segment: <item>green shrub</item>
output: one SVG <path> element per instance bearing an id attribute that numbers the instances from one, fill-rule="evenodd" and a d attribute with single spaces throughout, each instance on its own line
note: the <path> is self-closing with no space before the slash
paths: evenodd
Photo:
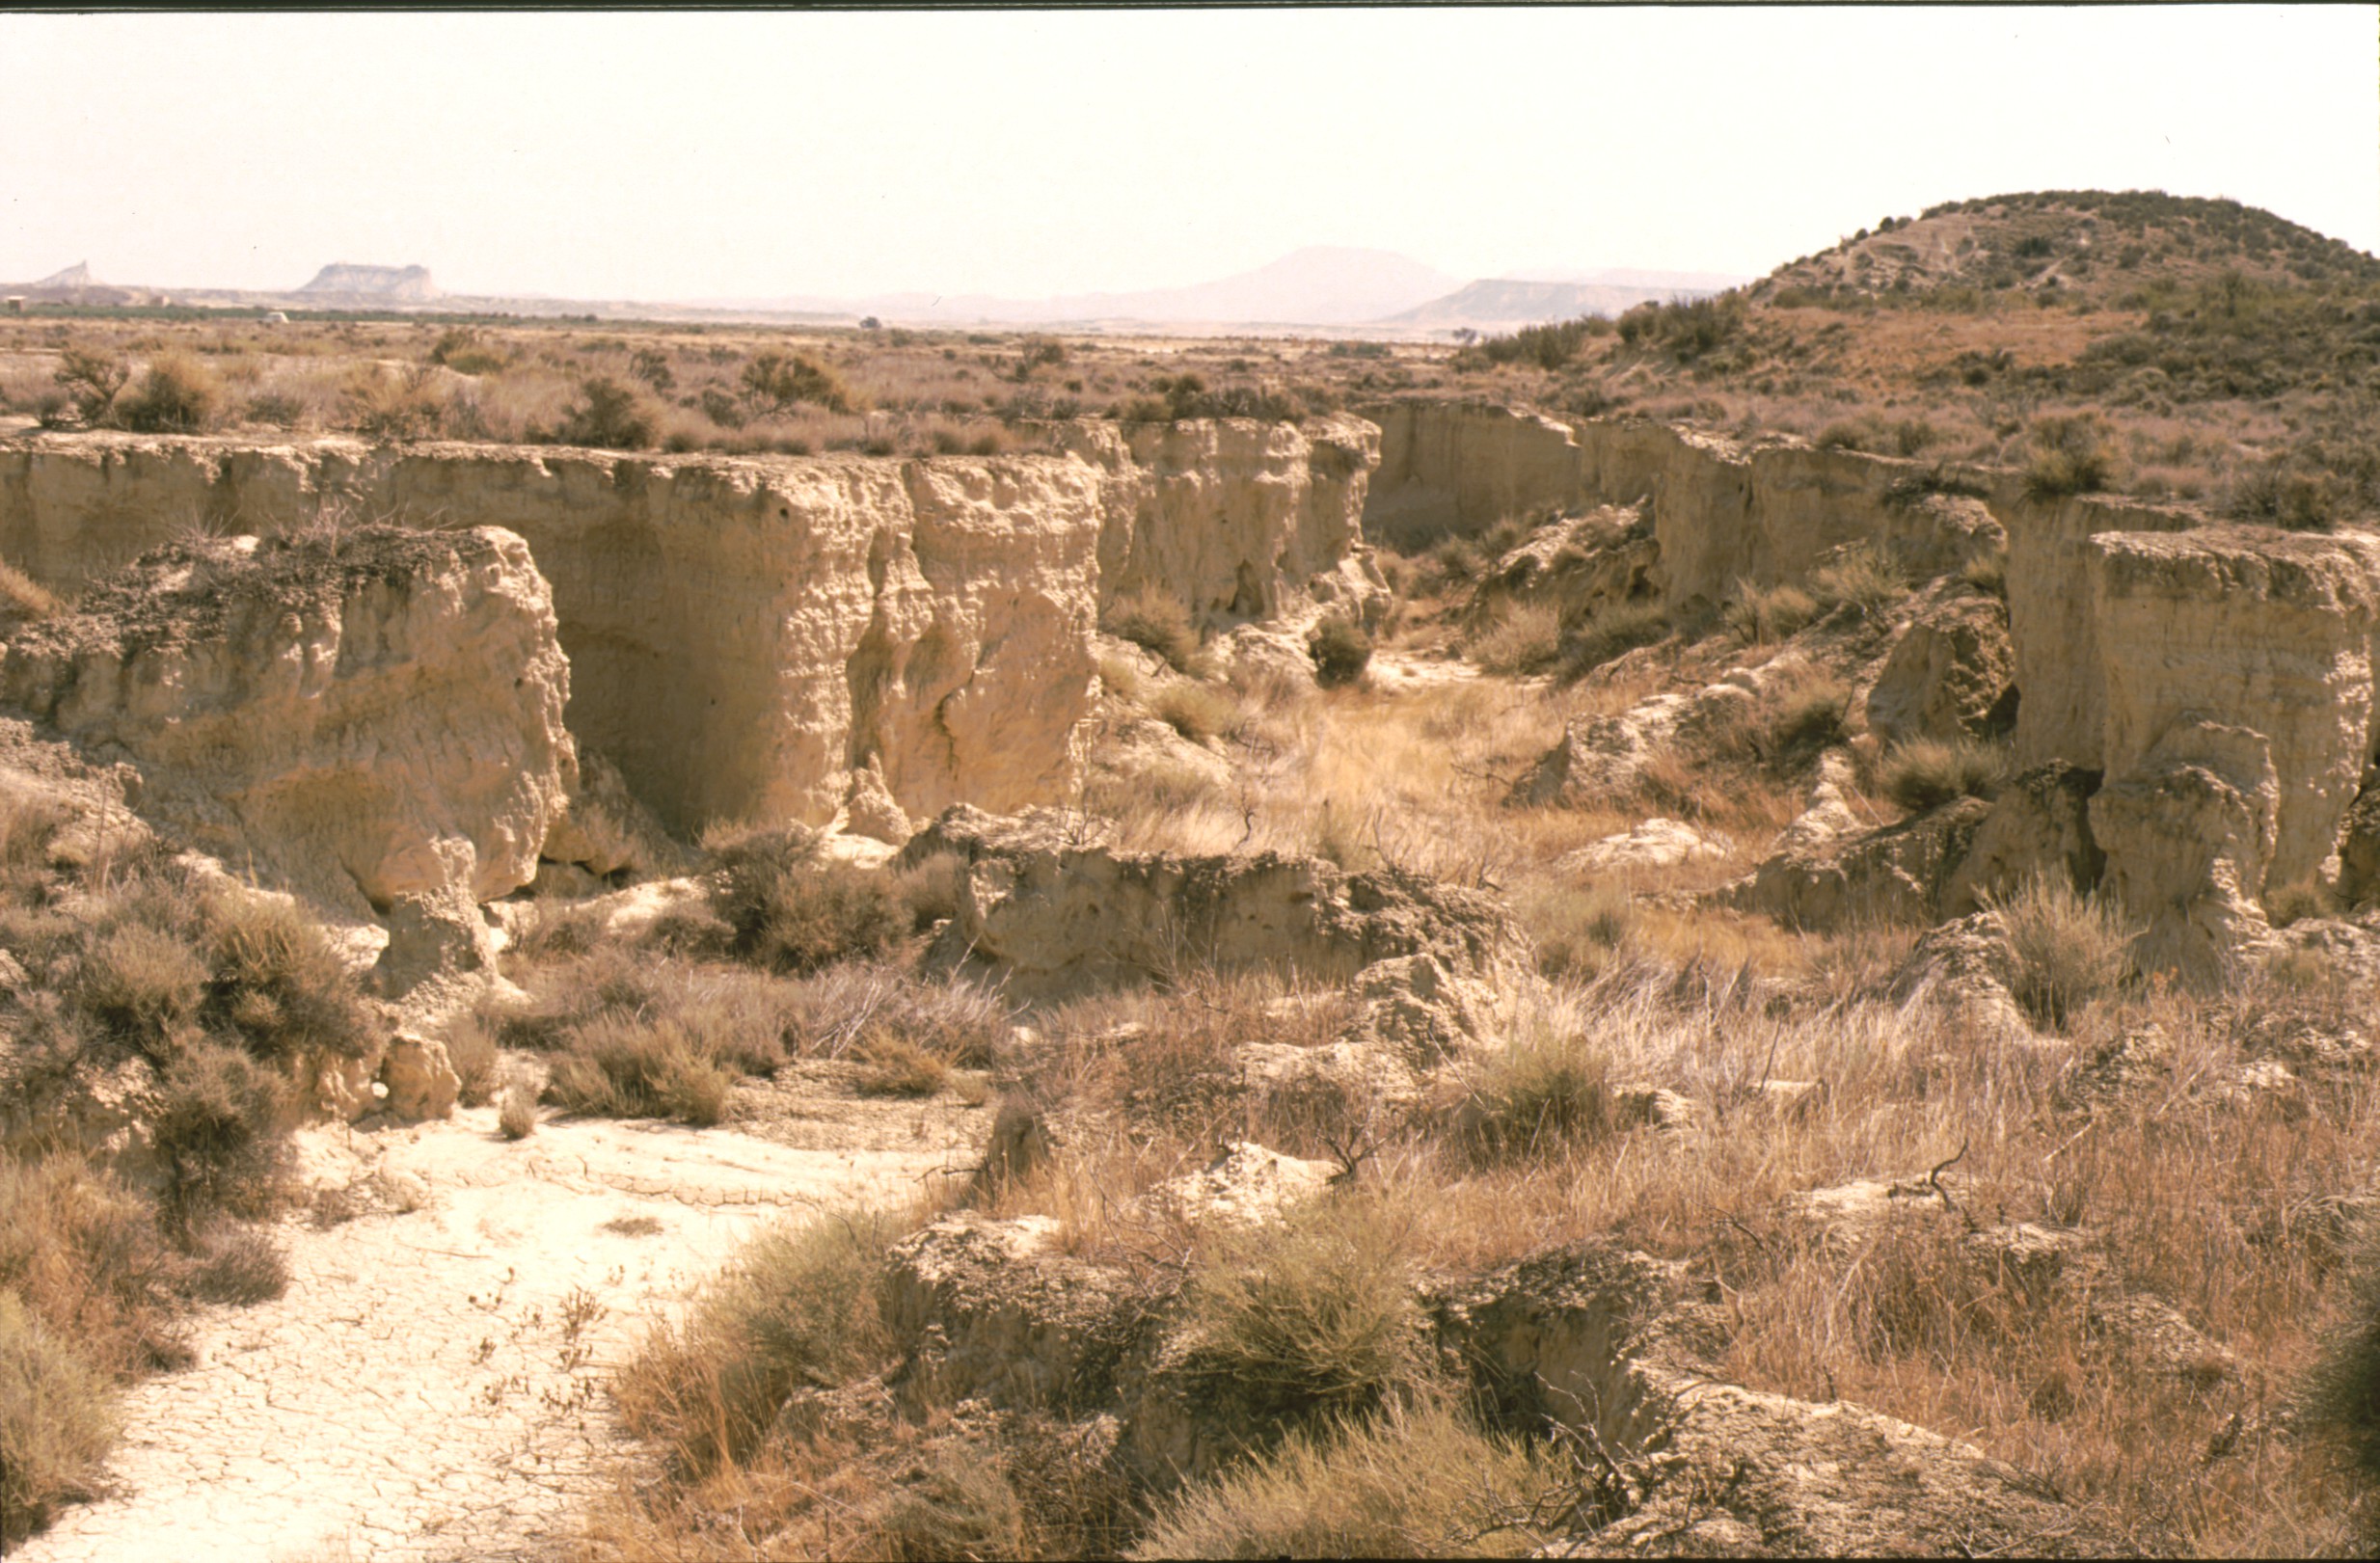
<path id="1" fill-rule="evenodd" d="M 1885 756 L 1880 775 L 1883 790 L 1895 802 L 1915 814 L 1963 796 L 1992 797 L 2005 773 L 2005 756 L 1996 747 L 1964 738 L 1951 741 L 1922 739 L 1899 743 Z"/>
<path id="2" fill-rule="evenodd" d="M 2100 491 L 2111 485 L 2116 456 L 2103 424 L 2095 414 L 2045 417 L 2035 421 L 2030 436 L 2035 450 L 2024 471 L 2023 487 L 2027 498 L 2041 500 Z"/>
<path id="3" fill-rule="evenodd" d="M 115 355 L 69 345 L 61 352 L 61 366 L 56 373 L 57 384 L 72 397 L 75 406 L 84 422 L 95 427 L 111 420 L 116 400 L 130 378 L 130 365 Z"/>
<path id="4" fill-rule="evenodd" d="M 2062 881 L 2035 875 L 2008 896 L 1988 900 L 2006 926 L 2014 956 L 2013 998 L 2036 1024 L 2056 1030 L 2086 1005 L 2112 992 L 2127 973 L 2129 934 L 2114 911 L 2096 897 L 2082 897 Z"/>
<path id="5" fill-rule="evenodd" d="M 1315 665 L 1317 681 L 1325 687 L 1341 687 L 1355 684 L 1366 672 L 1374 649 L 1370 636 L 1353 620 L 1339 614 L 1328 614 L 1319 621 L 1309 637 L 1308 648 Z"/>
<path id="6" fill-rule="evenodd" d="M 1294 1432 L 1278 1446 L 1170 1498 L 1129 1554 L 1135 1558 L 1435 1557 L 1531 1555 L 1555 1538 L 1523 1519 L 1564 1478 L 1556 1463 L 1523 1442 L 1482 1433 L 1451 1407 L 1434 1398 L 1410 1412 L 1393 1406 L 1377 1419 L 1315 1433 Z"/>
<path id="7" fill-rule="evenodd" d="M 1104 628 L 1107 633 L 1147 649 L 1179 673 L 1192 673 L 1201 647 L 1187 608 L 1180 601 L 1149 587 L 1120 599 L 1110 607 Z"/>
<path id="8" fill-rule="evenodd" d="M 900 1230 L 883 1212 L 852 1212 L 772 1228 L 746 1246 L 730 1268 L 699 1296 L 681 1326 L 657 1332 L 615 1380 L 616 1401 L 631 1430 L 663 1442 L 680 1467 L 700 1475 L 748 1456 L 774 1423 L 778 1413 L 797 1388 L 839 1386 L 887 1361 L 894 1350 L 893 1337 L 879 1308 L 879 1281 L 887 1247 Z"/>
<path id="9" fill-rule="evenodd" d="M 14 1543 L 44 1525 L 59 1503 L 94 1496 L 101 1463 L 117 1437 L 119 1418 L 112 1385 L 75 1351 L 69 1341 L 33 1317 L 14 1290 L 0 1288 L 0 1543 Z"/>
<path id="10" fill-rule="evenodd" d="M 734 954 L 775 971 L 810 972 L 838 960 L 878 956 L 903 933 L 906 920 L 887 876 L 819 858 L 814 835 L 797 828 L 755 834 L 717 852 L 722 870 L 712 906 L 734 932 Z"/>
<path id="11" fill-rule="evenodd" d="M 1188 1370 L 1209 1397 L 1234 1410 L 1258 1439 L 1276 1424 L 1366 1414 L 1425 1380 L 1427 1360 L 1414 1286 L 1411 1217 L 1380 1197 L 1350 1192 L 1314 1198 L 1273 1226 L 1210 1228 L 1184 1297 L 1186 1322 L 1195 1344 Z"/>
<path id="12" fill-rule="evenodd" d="M 586 378 L 580 386 L 580 400 L 567 410 L 555 437 L 562 444 L 610 449 L 649 449 L 656 444 L 658 419 L 645 395 L 636 388 L 601 375 Z"/>
<path id="13" fill-rule="evenodd" d="M 116 418 L 127 429 L 149 433 L 198 433 L 211 426 L 219 416 L 223 391 L 214 372 L 192 356 L 171 352 L 155 359 L 131 395 L 117 398 L 114 410 Z"/>

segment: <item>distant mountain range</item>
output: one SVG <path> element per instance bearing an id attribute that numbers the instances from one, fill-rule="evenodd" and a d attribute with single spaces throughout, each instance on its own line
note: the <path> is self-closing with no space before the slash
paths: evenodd
<path id="1" fill-rule="evenodd" d="M 1593 313 L 1614 313 L 1647 300 L 1709 294 L 1742 280 L 1699 273 L 1607 272 L 1466 282 L 1395 253 L 1358 248 L 1313 247 L 1297 251 L 1263 267 L 1206 283 L 1166 289 L 1064 295 L 1036 300 L 911 292 L 852 298 L 791 296 L 659 303 L 456 295 L 440 292 L 426 267 L 331 263 L 295 290 L 163 289 L 97 284 L 85 263 L 6 291 L 37 303 L 164 305 L 274 309 L 424 310 L 541 315 L 591 314 L 605 318 L 795 320 L 837 325 L 872 316 L 890 324 L 1164 332 L 1317 329 L 1330 334 L 1356 334 L 1367 328 L 1397 336 L 1441 336 L 1463 329 L 1498 330 Z"/>

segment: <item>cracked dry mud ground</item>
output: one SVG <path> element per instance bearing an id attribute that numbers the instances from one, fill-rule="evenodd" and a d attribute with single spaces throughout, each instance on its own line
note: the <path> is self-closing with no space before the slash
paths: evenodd
<path id="1" fill-rule="evenodd" d="M 126 1432 L 109 1467 L 110 1496 L 66 1510 L 52 1527 L 10 1554 L 18 1563 L 537 1557 L 570 1533 L 579 1500 L 607 1475 L 606 1456 L 622 1446 L 603 1385 L 645 1329 L 768 1223 L 826 1206 L 908 1199 L 936 1170 L 968 1163 L 984 1130 L 976 1110 L 810 1098 L 789 1112 L 786 1090 L 765 1088 L 758 1123 L 702 1131 L 646 1122 L 554 1119 L 517 1145 L 498 1137 L 493 1109 L 463 1111 L 447 1121 L 371 1133 L 317 1128 L 300 1136 L 309 1181 L 369 1189 L 383 1209 L 327 1227 L 295 1216 L 282 1226 L 293 1280 L 284 1297 L 257 1307 L 207 1308 L 196 1322 L 197 1365 L 137 1386 L 124 1406 Z"/>

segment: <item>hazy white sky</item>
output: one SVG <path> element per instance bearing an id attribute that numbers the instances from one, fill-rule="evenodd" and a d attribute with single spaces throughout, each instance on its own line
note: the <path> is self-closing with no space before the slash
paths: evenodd
<path id="1" fill-rule="evenodd" d="M 2149 187 L 2247 201 L 2368 250 L 2380 249 L 2380 13 L 2373 5 L 2111 9 L 1575 9 L 846 14 L 0 15 L 0 278 L 24 281 L 86 257 L 103 281 L 186 285 L 293 287 L 326 260 L 428 264 L 447 290 L 650 299 L 920 289 L 1021 295 L 1182 284 L 1254 267 L 1308 243 L 1393 249 L 1462 277 L 1615 266 L 1760 273 L 1878 220 L 1949 199 L 2031 188 Z"/>

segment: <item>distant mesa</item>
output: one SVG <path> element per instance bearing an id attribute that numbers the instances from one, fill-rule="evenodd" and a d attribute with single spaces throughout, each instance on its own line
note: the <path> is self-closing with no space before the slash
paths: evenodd
<path id="1" fill-rule="evenodd" d="M 386 301 L 423 302 L 439 296 L 428 268 L 419 265 L 397 267 L 337 262 L 324 266 L 300 291 L 311 294 L 332 294 L 364 297 Z"/>
<path id="2" fill-rule="evenodd" d="M 34 290 L 70 290 L 97 285 L 87 261 L 82 261 L 57 272 L 31 284 Z"/>

